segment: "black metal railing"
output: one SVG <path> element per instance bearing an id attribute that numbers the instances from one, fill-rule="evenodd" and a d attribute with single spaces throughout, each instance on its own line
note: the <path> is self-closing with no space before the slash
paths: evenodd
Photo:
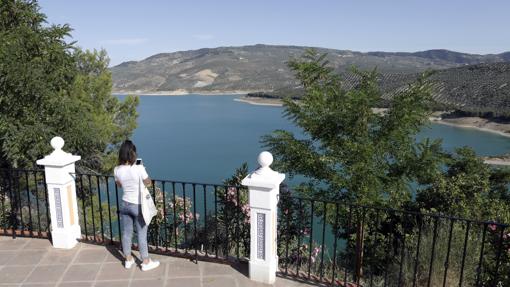
<path id="1" fill-rule="evenodd" d="M 509 255 L 510 241 L 509 226 L 505 224 L 471 220 L 441 215 L 366 206 L 301 197 L 282 190 L 279 203 L 278 252 L 281 276 L 287 276 L 334 286 L 509 286 L 510 259 Z"/>
<path id="2" fill-rule="evenodd" d="M 148 241 L 150 251 L 153 252 L 197 258 L 205 258 L 223 260 L 246 260 L 249 255 L 249 215 L 247 190 L 243 187 L 164 180 L 152 180 L 152 185 L 148 187 L 154 199 L 159 212 L 153 219 L 149 229 Z M 84 239 L 98 243 L 120 243 L 122 226 L 118 216 L 122 198 L 122 189 L 116 186 L 113 176 L 81 173 L 75 173 L 80 219 L 80 223 Z"/>
<path id="3" fill-rule="evenodd" d="M 472 220 L 450 216 L 359 205 L 301 197 L 281 189 L 278 206 L 278 238 L 279 274 L 305 281 L 336 286 L 510 286 L 510 225 Z M 153 180 L 149 189 L 155 200 L 159 212 L 150 225 L 148 238 L 151 252 L 208 260 L 231 261 L 244 261 L 249 257 L 249 221 L 248 192 L 244 187 L 165 180 Z M 43 170 L 0 170 L 0 235 L 36 237 L 49 238 L 50 221 L 45 177 Z M 79 218 L 84 240 L 102 244 L 120 244 L 122 226 L 118 216 L 123 190 L 117 187 L 112 176 L 80 173 L 75 173 L 75 178 L 79 211 Z"/>
<path id="4" fill-rule="evenodd" d="M 48 238 L 50 234 L 49 230 L 50 222 L 45 175 L 43 170 L 13 169 L 0 169 L 0 235 L 37 237 L 44 238 Z"/>

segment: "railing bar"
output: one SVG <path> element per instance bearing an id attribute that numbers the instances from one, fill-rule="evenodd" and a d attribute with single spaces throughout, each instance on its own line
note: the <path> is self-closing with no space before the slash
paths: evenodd
<path id="1" fill-rule="evenodd" d="M 209 245 L 208 238 L 207 217 L 207 194 L 206 189 L 207 191 L 207 187 L 206 185 L 202 185 L 203 189 L 204 203 L 204 223 L 205 241 L 205 256 L 208 257 L 208 249 Z"/>
<path id="2" fill-rule="evenodd" d="M 436 218 L 434 221 L 433 239 L 432 243 L 431 260 L 430 258 L 429 270 L 428 281 L 427 286 L 430 287 L 433 270 L 433 263 L 435 256 L 435 252 L 437 236 L 438 223 L 438 219 Z"/>
<path id="3" fill-rule="evenodd" d="M 195 253 L 195 260 L 197 260 L 198 254 L 198 246 L 196 245 L 197 239 L 197 227 L 196 208 L 196 186 L 197 185 L 193 184 L 193 210 L 194 228 L 194 235 Z"/>
<path id="4" fill-rule="evenodd" d="M 482 273 L 482 266 L 484 251 L 484 247 L 486 238 L 487 226 L 485 223 L 483 226 L 482 235 L 482 239 L 481 248 L 478 266 L 477 269 L 476 282 L 476 286 L 479 286 L 480 284 L 480 277 Z"/>
<path id="5" fill-rule="evenodd" d="M 403 268 L 405 257 L 405 250 L 406 244 L 405 239 L 405 231 L 403 226 L 402 229 L 402 239 L 401 254 L 399 271 L 398 284 L 398 286 L 401 286 L 402 282 Z M 405 216 L 403 221 L 405 222 Z"/>
<path id="6" fill-rule="evenodd" d="M 49 193 L 47 188 L 46 179 L 45 173 L 43 173 L 44 188 L 46 200 L 45 204 L 46 208 L 47 224 L 47 226 L 46 226 L 48 238 L 50 239 L 52 238 L 50 230 L 51 218 L 49 212 Z"/>
<path id="7" fill-rule="evenodd" d="M 188 252 L 187 239 L 187 217 L 186 200 L 186 186 L 183 182 L 181 185 L 183 189 L 183 209 L 184 217 L 183 215 L 184 223 L 184 240 L 185 254 L 189 253 Z"/>
<path id="8" fill-rule="evenodd" d="M 218 258 L 218 220 L 217 201 L 217 187 L 215 184 L 214 188 L 214 192 L 215 210 L 215 257 Z"/>
<path id="9" fill-rule="evenodd" d="M 228 216 L 229 210 L 227 210 L 228 192 L 229 187 L 225 185 L 224 207 L 223 211 L 224 209 L 225 227 L 225 232 L 226 239 L 225 246 L 225 258 L 229 259 L 228 258 L 229 254 L 229 227 L 228 220 L 229 220 Z"/>
<path id="10" fill-rule="evenodd" d="M 82 209 L 84 225 L 85 233 L 85 238 L 86 240 L 88 236 L 87 227 L 87 219 L 86 214 L 85 197 L 85 193 L 83 187 L 83 176 L 80 176 L 80 190 L 82 194 L 81 198 L 82 202 Z"/>
<path id="11" fill-rule="evenodd" d="M 21 195 L 22 195 L 20 180 L 21 175 L 20 174 L 21 171 L 18 170 L 16 174 L 17 195 L 17 201 L 19 210 L 20 220 L 20 234 L 23 238 L 25 234 L 24 229 L 25 231 L 25 225 L 23 219 L 23 215 L 22 204 L 23 204 Z"/>
<path id="12" fill-rule="evenodd" d="M 314 201 L 312 200 L 311 202 L 310 227 L 309 249 L 308 264 L 308 279 L 310 279 L 311 275 L 311 258 L 313 243 L 313 226 L 314 208 Z"/>
<path id="13" fill-rule="evenodd" d="M 333 255 L 333 260 L 332 273 L 332 277 L 331 281 L 334 286 L 335 282 L 335 275 L 336 265 L 337 245 L 338 225 L 338 211 L 339 213 L 338 203 L 336 203 L 335 206 L 335 222 L 333 232 L 334 232 L 334 236 Z"/>
<path id="14" fill-rule="evenodd" d="M 178 229 L 176 211 L 177 207 L 176 198 L 176 193 L 175 184 L 176 183 L 172 182 L 173 201 L 173 211 L 174 223 L 173 225 L 175 249 L 175 251 L 176 253 L 178 249 L 177 232 L 177 227 Z"/>
<path id="15" fill-rule="evenodd" d="M 414 269 L 413 280 L 413 287 L 417 286 L 416 285 L 417 274 L 418 268 L 418 260 L 420 251 L 421 239 L 421 238 L 423 223 L 422 219 L 418 216 L 416 216 L 417 221 L 419 222 L 419 226 L 418 239 L 416 252 Z"/>
<path id="16" fill-rule="evenodd" d="M 30 237 L 33 237 L 33 222 L 31 208 L 30 192 L 30 188 L 29 181 L 28 172 L 25 172 L 25 177 L 27 192 L 27 201 L 29 212 L 29 224 L 30 228 L 29 229 Z"/>
<path id="17" fill-rule="evenodd" d="M 94 204 L 93 198 L 92 183 L 91 179 L 91 175 L 88 175 L 89 191 L 90 192 L 89 196 L 91 204 L 91 217 L 93 230 L 93 234 L 92 235 L 94 239 L 94 242 L 97 242 L 96 233 L 94 212 L 94 208 L 93 204 Z"/>
<path id="18" fill-rule="evenodd" d="M 374 210 L 378 210 L 397 213 L 405 213 L 411 215 L 416 215 L 424 217 L 430 217 L 437 218 L 461 220 L 464 221 L 479 224 L 485 223 L 489 224 L 493 224 L 499 227 L 503 226 L 506 228 L 510 227 L 510 224 L 505 224 L 496 222 L 488 221 L 480 221 L 464 218 L 452 216 L 448 216 L 440 214 L 436 214 L 424 213 L 412 211 L 400 210 L 392 208 L 386 208 L 375 206 L 363 205 L 336 201 L 317 199 L 306 197 L 297 196 L 291 195 L 293 196 L 285 196 L 290 197 L 297 199 L 301 198 L 301 199 L 310 201 L 311 200 L 329 203 L 338 203 L 350 206 L 354 208 L 369 208 Z"/>
<path id="19" fill-rule="evenodd" d="M 323 266 L 324 254 L 325 236 L 325 231 L 327 215 L 327 203 L 323 203 L 324 213 L 323 217 L 322 236 L 321 256 L 321 259 L 319 267 L 320 269 L 320 277 L 319 281 L 322 282 L 324 270 Z"/>
<path id="20" fill-rule="evenodd" d="M 451 245 L 453 232 L 454 224 L 455 219 L 451 219 L 450 222 L 450 227 L 449 231 L 447 248 L 447 252 L 444 265 L 445 269 L 444 271 L 443 282 L 443 287 L 447 286 L 446 285 L 448 268 L 449 268 L 449 260 Z"/>
<path id="21" fill-rule="evenodd" d="M 498 247 L 495 270 L 494 281 L 497 282 L 498 282 L 498 278 L 500 274 L 499 275 L 499 270 L 501 255 L 503 247 L 504 231 L 505 227 L 501 227 L 501 229 Z"/>
<path id="22" fill-rule="evenodd" d="M 366 208 L 362 208 L 361 219 L 361 224 L 360 226 L 358 221 L 358 223 L 359 235 L 357 230 L 357 235 L 356 254 L 356 284 L 360 286 L 360 281 L 362 276 L 363 262 L 363 257 L 364 235 L 364 227 Z M 360 236 L 361 240 L 358 239 L 358 236 Z"/>
<path id="23" fill-rule="evenodd" d="M 154 224 L 153 226 L 153 230 L 154 228 L 155 233 L 152 239 L 153 244 L 156 246 L 156 250 L 159 249 L 159 238 L 160 240 L 159 232 L 160 232 L 159 228 L 155 228 Z M 152 197 L 155 202 L 157 200 L 156 193 L 156 182 L 155 180 L 151 180 L 152 188 Z M 156 216 L 157 217 L 157 213 Z M 155 219 L 157 220 L 157 218 Z"/>
<path id="24" fill-rule="evenodd" d="M 97 189 L 98 198 L 99 208 L 100 219 L 101 229 L 101 233 L 102 243 L 104 244 L 105 241 L 104 236 L 104 223 L 102 205 L 101 193 L 100 182 L 100 177 L 96 177 Z"/>
<path id="25" fill-rule="evenodd" d="M 110 200 L 109 183 L 109 177 L 105 177 L 106 191 L 107 200 L 108 208 L 109 225 L 110 231 L 110 242 L 113 246 L 114 243 L 113 238 L 113 230 L 111 212 Z"/>
<path id="26" fill-rule="evenodd" d="M 387 237 L 386 255 L 387 263 L 385 264 L 384 271 L 384 287 L 388 286 L 388 271 L 390 262 L 389 257 L 390 259 L 392 244 L 392 240 L 391 240 L 393 236 L 391 232 L 390 232 Z M 389 218 L 389 213 L 388 216 Z"/>
<path id="27" fill-rule="evenodd" d="M 465 265 L 465 261 L 467 250 L 468 241 L 470 226 L 470 222 L 467 222 L 466 225 L 466 229 L 464 241 L 462 258 L 459 283 L 459 287 L 461 287 L 463 282 L 464 269 Z"/>
<path id="28" fill-rule="evenodd" d="M 287 233 L 285 245 L 285 259 L 286 257 L 285 264 L 285 275 L 288 275 L 288 269 L 289 257 L 288 253 L 289 251 L 290 231 L 290 219 L 291 211 L 288 207 L 284 209 L 284 213 L 286 214 L 286 224 L 287 230 L 286 228 Z M 281 201 L 279 202 L 283 203 L 283 201 Z"/>
<path id="29" fill-rule="evenodd" d="M 10 171 L 9 174 L 9 192 L 11 200 L 11 205 L 10 220 L 12 230 L 12 234 L 13 238 L 16 238 L 17 220 L 17 206 L 15 193 L 13 185 L 14 185 L 14 178 L 13 180 L 14 175 L 14 171 Z"/>
<path id="30" fill-rule="evenodd" d="M 117 217 L 118 231 L 120 246 L 122 246 L 122 239 L 121 222 L 121 215 L 119 206 L 118 189 L 117 183 L 115 181 L 115 193 L 117 212 Z"/>
<path id="31" fill-rule="evenodd" d="M 162 182 L 162 192 L 163 206 L 163 210 L 164 228 L 164 234 L 165 238 L 164 242 L 165 246 L 165 251 L 168 251 L 168 225 L 167 220 L 166 201 L 166 192 L 165 188 L 166 182 Z"/>
<path id="32" fill-rule="evenodd" d="M 302 224 L 302 220 L 298 220 L 298 236 L 297 255 L 296 274 L 299 278 L 300 267 L 301 263 L 300 253 L 301 241 L 302 233 L 303 233 L 301 229 L 303 228 Z M 303 215 L 303 212 L 302 199 L 298 199 L 299 203 L 299 212 Z M 304 218 L 304 216 L 301 216 L 298 218 Z"/>
<path id="33" fill-rule="evenodd" d="M 378 246 L 378 244 L 376 244 L 377 238 L 377 230 L 380 223 L 380 213 L 378 209 L 376 212 L 374 232 L 373 231 L 374 246 Z M 373 276 L 374 274 L 373 265 L 370 270 L 370 286 L 372 287 L 373 285 Z"/>
<path id="34" fill-rule="evenodd" d="M 9 175 L 8 171 L 1 170 L 3 171 L 1 172 L 5 172 L 3 176 L 3 184 L 4 186 L 3 191 L 2 204 L 2 208 L 6 217 L 6 219 L 3 227 L 4 231 L 4 234 L 7 234 L 7 230 L 9 225 L 10 215 L 10 213 L 13 211 L 11 210 L 10 209 L 9 216 L 7 216 L 5 202 L 6 197 L 7 199 L 7 188 L 9 185 L 7 181 L 8 181 Z"/>
<path id="35" fill-rule="evenodd" d="M 344 206 L 349 209 L 347 227 L 347 237 L 345 249 L 347 249 L 345 251 L 347 252 L 349 241 L 349 233 L 351 232 L 352 214 L 352 207 L 347 205 Z M 349 262 L 349 258 L 346 256 L 345 260 L 344 275 L 344 286 L 346 286 L 347 282 L 348 269 L 347 267 Z"/>
<path id="36" fill-rule="evenodd" d="M 5 168 L 0 168 L 0 171 L 13 171 L 30 172 L 44 172 L 44 169 L 35 169 L 19 168 L 7 168 L 3 167 Z"/>
<path id="37" fill-rule="evenodd" d="M 239 261 L 240 255 L 240 238 L 239 240 L 240 224 L 239 220 L 240 218 L 240 194 L 239 189 L 240 188 L 236 187 L 236 194 L 237 198 L 236 205 L 236 225 L 235 229 L 236 239 L 236 252 L 237 258 Z"/>
<path id="38" fill-rule="evenodd" d="M 7 176 L 4 174 L 3 173 L 2 180 L 2 186 L 3 186 L 1 190 L 2 194 L 1 193 L 2 199 L 2 203 L 1 201 L 2 207 L 2 213 L 5 217 L 6 216 L 5 201 L 6 196 L 7 198 L 6 189 L 7 185 L 6 180 Z M 5 221 L 3 225 L 3 233 L 6 234 L 7 232 L 7 221 Z"/>
<path id="39" fill-rule="evenodd" d="M 33 171 L 34 177 L 35 191 L 36 201 L 36 209 L 37 213 L 38 231 L 38 237 L 41 238 L 41 227 L 40 216 L 39 197 L 39 190 L 37 180 L 37 172 Z M 4 213 L 5 215 L 5 212 Z"/>
<path id="40" fill-rule="evenodd" d="M 205 185 L 222 185 L 218 183 L 214 183 L 208 182 L 210 183 L 204 182 L 196 182 L 182 181 L 170 179 L 159 179 L 157 178 L 153 180 L 159 181 L 172 182 L 173 182 L 177 184 L 184 184 L 189 185 L 187 184 Z"/>

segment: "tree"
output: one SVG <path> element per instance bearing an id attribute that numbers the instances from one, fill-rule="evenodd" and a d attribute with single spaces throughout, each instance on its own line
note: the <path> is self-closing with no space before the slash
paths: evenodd
<path id="1" fill-rule="evenodd" d="M 48 25 L 44 14 L 40 12 L 37 1 L 5 0 L 0 3 L 0 167 L 28 168 L 35 166 L 35 160 L 52 151 L 48 143 L 51 138 L 58 135 L 66 140 L 65 150 L 82 155 L 81 167 L 98 171 L 108 171 L 113 167 L 116 150 L 122 140 L 130 136 L 136 125 L 136 107 L 139 99 L 128 96 L 123 103 L 111 94 L 111 76 L 108 68 L 108 60 L 105 51 L 83 51 L 74 43 L 67 40 L 70 36 L 71 28 L 67 25 Z"/>
<path id="2" fill-rule="evenodd" d="M 342 88 L 342 81 L 327 64 L 326 55 L 319 55 L 313 50 L 308 50 L 302 59 L 291 59 L 289 66 L 295 73 L 305 90 L 305 95 L 299 103 L 288 98 L 284 99 L 285 116 L 303 130 L 307 138 L 298 138 L 288 131 L 278 130 L 272 134 L 264 137 L 262 141 L 275 155 L 277 168 L 292 175 L 301 174 L 310 179 L 307 183 L 301 185 L 299 190 L 327 199 L 342 200 L 354 203 L 369 204 L 401 203 L 407 201 L 412 193 L 409 182 L 418 177 L 433 176 L 437 171 L 443 155 L 440 151 L 440 141 L 430 141 L 416 142 L 415 135 L 428 120 L 431 99 L 429 83 L 425 74 L 407 89 L 396 95 L 385 112 L 374 112 L 373 108 L 383 101 L 382 94 L 379 90 L 376 71 L 364 72 L 353 70 L 358 79 L 358 85 L 353 89 L 347 90 Z M 425 175 L 422 169 L 424 162 L 428 163 Z"/>
<path id="3" fill-rule="evenodd" d="M 285 116 L 304 131 L 306 138 L 298 139 L 291 132 L 279 130 L 263 138 L 262 142 L 276 155 L 276 167 L 292 175 L 300 173 L 311 180 L 297 187 L 300 191 L 325 200 L 333 200 L 368 205 L 398 205 L 408 201 L 412 196 L 410 181 L 423 177 L 432 176 L 437 170 L 443 156 L 439 151 L 440 142 L 424 141 L 418 145 L 414 136 L 428 120 L 431 100 L 430 87 L 426 74 L 422 76 L 405 90 L 395 95 L 387 110 L 383 112 L 374 112 L 373 108 L 379 106 L 383 101 L 382 94 L 378 86 L 376 70 L 364 72 L 353 69 L 358 81 L 357 87 L 349 90 L 343 89 L 341 79 L 328 64 L 326 54 L 320 55 L 313 50 L 308 50 L 301 59 L 292 59 L 288 64 L 304 88 L 305 94 L 300 102 L 295 102 L 288 98 L 284 99 Z M 347 240 L 355 234 L 356 256 L 346 256 L 356 258 L 355 277 L 358 283 L 363 274 L 362 270 L 364 253 L 365 226 L 370 223 L 358 222 L 353 230 L 334 231 Z M 417 170 L 420 162 L 428 163 L 425 175 Z M 331 225 L 333 216 L 329 216 Z"/>
<path id="4" fill-rule="evenodd" d="M 494 168 L 486 164 L 477 156 L 473 150 L 467 147 L 457 149 L 455 153 L 448 156 L 441 173 L 432 178 L 416 191 L 416 200 L 408 207 L 414 207 L 419 210 L 478 220 L 488 220 L 498 222 L 510 222 L 510 195 L 508 191 L 508 185 L 510 181 L 510 170 L 506 168 Z"/>

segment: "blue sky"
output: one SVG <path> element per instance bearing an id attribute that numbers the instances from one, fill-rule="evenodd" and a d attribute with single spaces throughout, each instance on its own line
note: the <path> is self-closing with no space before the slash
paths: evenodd
<path id="1" fill-rule="evenodd" d="M 42 10 L 48 17 L 48 23 L 59 24 L 69 23 L 74 30 L 72 36 L 79 46 L 89 49 L 106 48 L 111 59 L 111 66 L 130 60 L 141 60 L 157 53 L 196 49 L 208 47 L 250 45 L 259 43 L 268 44 L 312 46 L 363 51 L 418 51 L 440 48 L 477 54 L 498 53 L 510 50 L 510 0 L 477 1 L 471 0 L 369 0 L 329 1 L 324 0 L 306 1 L 295 0 L 209 1 L 174 1 L 90 0 L 84 1 L 44 0 L 39 2 Z"/>

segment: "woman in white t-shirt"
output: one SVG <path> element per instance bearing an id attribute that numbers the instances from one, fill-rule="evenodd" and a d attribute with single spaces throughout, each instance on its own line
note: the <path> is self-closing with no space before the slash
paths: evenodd
<path id="1" fill-rule="evenodd" d="M 160 263 L 149 258 L 148 252 L 147 237 L 148 225 L 146 225 L 142 215 L 140 201 L 141 182 L 146 185 L 150 185 L 151 181 L 143 165 L 136 163 L 137 158 L 136 147 L 130 140 L 126 140 L 121 146 L 119 151 L 118 164 L 114 170 L 115 180 L 118 186 L 122 187 L 123 191 L 123 195 L 120 210 L 120 214 L 122 225 L 122 246 L 125 259 L 124 266 L 129 269 L 133 266 L 135 262 L 131 254 L 131 250 L 133 230 L 133 224 L 135 225 L 138 237 L 138 244 L 140 255 L 142 260 L 141 269 L 147 271 L 158 267 Z"/>

